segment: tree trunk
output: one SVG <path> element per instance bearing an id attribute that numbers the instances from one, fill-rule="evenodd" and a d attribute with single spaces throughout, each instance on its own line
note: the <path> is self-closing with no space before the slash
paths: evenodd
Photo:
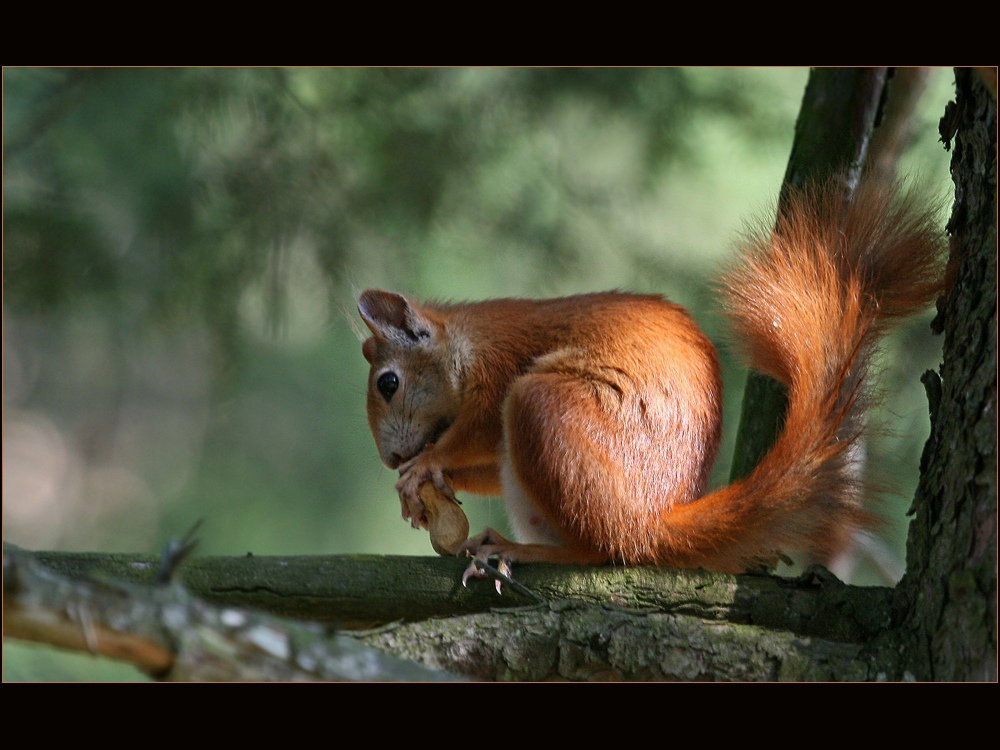
<path id="1" fill-rule="evenodd" d="M 907 572 L 897 591 L 901 614 L 900 639 L 909 656 L 908 671 L 919 678 L 938 680 L 997 680 L 997 292 L 996 99 L 973 69 L 957 70 L 957 100 L 942 120 L 942 137 L 953 142 L 952 172 L 956 187 L 956 200 L 949 226 L 952 242 L 948 294 L 939 305 L 938 325 L 946 332 L 941 373 L 928 372 L 924 377 L 931 408 L 932 431 L 921 460 L 921 476 L 912 511 L 914 518 L 909 530 Z"/>

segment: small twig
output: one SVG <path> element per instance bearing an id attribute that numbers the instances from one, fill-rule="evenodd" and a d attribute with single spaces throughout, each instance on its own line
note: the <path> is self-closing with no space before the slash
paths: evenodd
<path id="1" fill-rule="evenodd" d="M 154 585 L 161 586 L 169 584 L 173 579 L 182 562 L 196 549 L 199 541 L 194 537 L 205 519 L 198 519 L 182 539 L 171 539 L 165 546 L 162 553 L 154 582 Z"/>

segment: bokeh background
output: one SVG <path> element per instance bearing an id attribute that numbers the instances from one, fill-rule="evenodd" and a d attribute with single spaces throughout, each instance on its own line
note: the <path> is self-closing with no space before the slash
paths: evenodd
<path id="1" fill-rule="evenodd" d="M 339 69 L 329 68 L 99 69 L 3 68 L 3 539 L 30 549 L 154 552 L 204 518 L 199 553 L 225 555 L 361 553 L 432 555 L 426 533 L 413 531 L 400 518 L 393 473 L 381 467 L 364 417 L 366 367 L 361 355 L 354 298 L 367 287 L 442 299 L 558 295 L 612 288 L 661 293 L 688 308 L 724 353 L 728 429 L 714 484 L 725 481 L 745 370 L 729 356 L 710 280 L 730 253 L 746 216 L 771 210 L 784 174 L 807 68 L 597 69 Z M 938 361 L 940 344 L 927 334 L 927 317 L 907 324 L 886 347 L 883 408 L 875 421 L 888 429 L 870 448 L 872 475 L 892 488 L 884 502 L 886 544 L 902 563 L 907 510 L 928 425 L 919 375 Z M 948 205 L 947 154 L 937 139 L 937 122 L 952 92 L 950 69 L 932 75 L 903 174 Z M 128 679 L 133 672 L 84 657 L 61 658 L 46 649 L 4 644 L 5 679 Z M 500 502 L 468 497 L 465 505 L 473 528 L 505 525 Z M 879 582 L 862 569 L 858 582 Z"/>

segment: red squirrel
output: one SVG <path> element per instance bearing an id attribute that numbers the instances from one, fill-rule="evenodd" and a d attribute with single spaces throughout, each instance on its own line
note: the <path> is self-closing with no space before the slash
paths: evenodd
<path id="1" fill-rule="evenodd" d="M 751 365 L 788 386 L 789 401 L 782 434 L 751 475 L 705 495 L 721 432 L 721 377 L 715 348 L 684 309 L 658 296 L 608 292 L 545 300 L 503 299 L 461 304 L 418 304 L 398 294 L 368 289 L 359 299 L 359 312 L 373 335 L 362 344 L 370 369 L 366 412 L 382 462 L 400 473 L 398 489 L 404 519 L 426 528 L 427 518 L 417 489 L 428 480 L 452 499 L 453 489 L 504 497 L 516 543 L 488 528 L 459 549 L 483 562 L 495 555 L 506 572 L 512 562 L 657 564 L 734 573 L 772 563 L 789 551 L 802 550 L 820 559 L 832 553 L 844 534 L 872 520 L 861 508 L 859 482 L 849 465 L 863 424 L 864 378 L 875 343 L 891 321 L 928 307 L 939 291 L 944 242 L 931 213 L 910 198 L 863 183 L 851 194 L 833 182 L 793 193 L 773 226 L 750 235 L 719 285 L 725 310 Z M 464 578 L 481 575 L 474 561 Z"/>

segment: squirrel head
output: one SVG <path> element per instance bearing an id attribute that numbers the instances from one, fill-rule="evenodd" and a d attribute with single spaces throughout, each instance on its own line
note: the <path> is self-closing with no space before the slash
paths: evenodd
<path id="1" fill-rule="evenodd" d="M 443 319 L 430 310 L 420 308 L 401 295 L 380 290 L 367 290 L 359 298 L 358 312 L 373 335 L 363 343 L 362 352 L 370 366 L 367 399 L 368 420 L 382 461 L 388 468 L 395 469 L 421 452 L 446 431 L 459 413 L 460 394 L 454 368 L 448 331 Z"/>

